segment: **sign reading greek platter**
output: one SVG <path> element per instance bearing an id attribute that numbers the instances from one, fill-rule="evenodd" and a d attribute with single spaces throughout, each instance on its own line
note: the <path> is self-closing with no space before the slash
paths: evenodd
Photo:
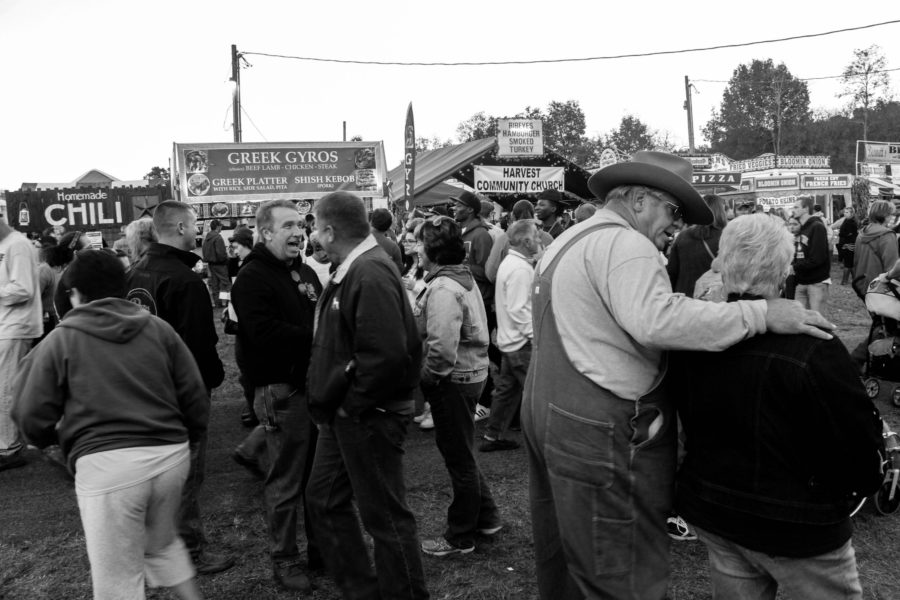
<path id="1" fill-rule="evenodd" d="M 542 121 L 530 119 L 499 119 L 497 127 L 498 156 L 502 157 L 519 156 L 540 156 L 544 153 L 542 137 Z"/>
<path id="2" fill-rule="evenodd" d="M 692 181 L 694 186 L 721 186 L 738 185 L 741 183 L 742 177 L 740 172 L 701 172 L 692 174 Z"/>
<path id="3" fill-rule="evenodd" d="M 386 172 L 383 144 L 379 142 L 332 142 L 326 143 L 185 144 L 174 144 L 173 162 L 176 166 L 177 176 L 175 182 L 181 199 L 188 202 L 242 202 L 250 200 L 317 198 L 334 191 L 346 191 L 365 197 L 382 196 Z"/>
<path id="4" fill-rule="evenodd" d="M 564 191 L 564 167 L 489 166 L 475 165 L 474 171 L 475 192 L 504 194 L 525 193 L 537 193 L 551 189 Z"/>

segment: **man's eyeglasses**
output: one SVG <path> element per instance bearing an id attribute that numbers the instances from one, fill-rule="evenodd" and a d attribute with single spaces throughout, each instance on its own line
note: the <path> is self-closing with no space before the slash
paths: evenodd
<path id="1" fill-rule="evenodd" d="M 662 199 L 665 204 L 672 208 L 673 219 L 677 220 L 682 219 L 683 215 L 682 207 L 678 204 L 665 199 Z"/>

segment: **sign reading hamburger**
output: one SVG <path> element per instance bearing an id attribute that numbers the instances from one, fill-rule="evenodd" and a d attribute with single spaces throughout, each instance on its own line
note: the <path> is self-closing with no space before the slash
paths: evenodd
<path id="1" fill-rule="evenodd" d="M 383 142 L 332 142 L 321 143 L 174 144 L 173 162 L 176 166 L 176 176 L 173 181 L 181 200 L 188 202 L 242 202 L 253 200 L 316 198 L 338 190 L 346 191 L 366 197 L 383 196 L 383 182 L 386 178 Z"/>

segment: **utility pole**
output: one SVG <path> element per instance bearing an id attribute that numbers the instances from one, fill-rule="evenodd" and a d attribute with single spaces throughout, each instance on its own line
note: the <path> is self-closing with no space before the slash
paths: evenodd
<path id="1" fill-rule="evenodd" d="M 234 85 L 233 96 L 233 124 L 234 142 L 239 144 L 242 140 L 241 117 L 240 92 L 240 62 L 241 56 L 238 52 L 235 45 L 231 45 L 232 81 Z"/>
<path id="2" fill-rule="evenodd" d="M 685 89 L 686 99 L 684 103 L 684 108 L 687 112 L 688 131 L 689 149 L 691 153 L 695 152 L 693 117 L 692 103 L 691 84 L 687 75 L 684 77 L 685 83 Z"/>

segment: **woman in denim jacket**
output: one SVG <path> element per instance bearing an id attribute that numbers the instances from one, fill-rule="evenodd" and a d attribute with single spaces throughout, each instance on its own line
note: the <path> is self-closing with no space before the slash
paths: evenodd
<path id="1" fill-rule="evenodd" d="M 424 223 L 417 233 L 419 258 L 426 271 L 426 287 L 417 298 L 414 313 L 424 340 L 424 357 L 421 376 L 421 385 L 426 401 L 430 404 L 435 427 L 436 443 L 450 475 L 454 497 L 448 510 L 448 526 L 443 536 L 422 541 L 423 553 L 438 557 L 473 552 L 476 534 L 492 535 L 501 528 L 498 510 L 474 456 L 474 409 L 487 377 L 489 336 L 485 309 L 481 295 L 469 270 L 463 263 L 466 254 L 459 225 L 450 217 L 437 217 Z"/>

